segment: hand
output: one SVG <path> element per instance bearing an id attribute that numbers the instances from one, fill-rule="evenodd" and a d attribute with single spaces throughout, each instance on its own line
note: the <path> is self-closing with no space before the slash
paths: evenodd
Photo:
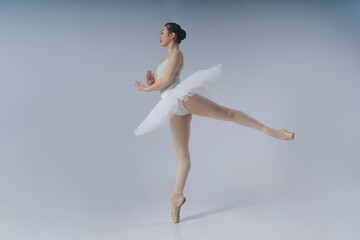
<path id="1" fill-rule="evenodd" d="M 149 87 L 151 85 L 154 84 L 155 80 L 154 75 L 150 70 L 148 70 L 146 75 L 145 82 Z"/>
<path id="2" fill-rule="evenodd" d="M 134 85 L 139 89 L 139 90 L 147 92 L 148 91 L 148 87 L 137 81 L 136 82 Z"/>

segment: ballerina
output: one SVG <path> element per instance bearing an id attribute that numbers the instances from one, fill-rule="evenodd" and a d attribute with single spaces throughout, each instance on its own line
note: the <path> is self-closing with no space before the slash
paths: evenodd
<path id="1" fill-rule="evenodd" d="M 141 123 L 134 131 L 135 135 L 141 135 L 160 127 L 167 121 L 169 121 L 176 154 L 178 161 L 178 167 L 175 187 L 171 199 L 171 215 L 174 223 L 179 222 L 180 216 L 180 209 L 187 199 L 183 194 L 184 187 L 190 170 L 191 165 L 189 148 L 190 128 L 192 118 L 192 114 L 231 122 L 258 130 L 274 138 L 285 140 L 294 140 L 294 133 L 282 128 L 271 128 L 260 122 L 242 111 L 223 106 L 199 94 L 200 93 L 210 88 L 216 80 L 220 78 L 222 74 L 222 64 L 218 64 L 210 68 L 201 70 L 194 73 L 189 76 L 180 82 L 180 73 L 183 67 L 184 61 L 184 54 L 179 50 L 179 45 L 186 37 L 186 32 L 177 23 L 169 22 L 161 28 L 159 40 L 161 46 L 169 48 L 166 56 L 160 61 L 155 74 L 148 70 L 145 79 L 145 85 L 140 82 L 136 81 L 134 85 L 141 91 L 149 92 L 159 90 L 161 99 Z"/>

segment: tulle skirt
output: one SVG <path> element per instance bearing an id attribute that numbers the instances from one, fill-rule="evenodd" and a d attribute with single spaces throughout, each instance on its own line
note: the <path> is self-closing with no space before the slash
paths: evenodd
<path id="1" fill-rule="evenodd" d="M 166 123 L 173 115 L 175 115 L 178 108 L 179 101 L 185 100 L 186 101 L 188 97 L 201 92 L 209 90 L 218 78 L 219 79 L 222 75 L 222 64 L 218 64 L 210 68 L 197 71 L 193 73 L 173 87 L 170 87 L 164 91 L 161 95 L 161 99 L 149 113 L 146 117 L 134 131 L 134 134 L 137 136 L 142 135 L 160 127 Z"/>

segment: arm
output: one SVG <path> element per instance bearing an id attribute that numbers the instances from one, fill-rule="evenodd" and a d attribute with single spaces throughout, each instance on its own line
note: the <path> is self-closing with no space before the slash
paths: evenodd
<path id="1" fill-rule="evenodd" d="M 159 90 L 164 87 L 170 84 L 181 62 L 181 56 L 179 51 L 174 51 L 172 54 L 172 56 L 169 61 L 167 67 L 165 76 L 161 78 L 156 80 L 155 83 L 147 87 L 143 86 L 141 90 L 148 92 L 153 91 Z"/>
<path id="2" fill-rule="evenodd" d="M 165 76 L 161 78 L 156 81 L 155 82 L 155 83 L 148 87 L 146 91 L 150 92 L 151 91 L 159 90 L 164 87 L 170 84 L 172 82 L 168 80 L 169 79 L 165 77 L 167 76 Z"/>
<path id="3" fill-rule="evenodd" d="M 159 90 L 164 87 L 170 84 L 181 62 L 181 56 L 179 51 L 174 51 L 168 63 L 165 76 L 159 79 L 152 85 L 148 87 L 148 91 L 152 91 Z"/>

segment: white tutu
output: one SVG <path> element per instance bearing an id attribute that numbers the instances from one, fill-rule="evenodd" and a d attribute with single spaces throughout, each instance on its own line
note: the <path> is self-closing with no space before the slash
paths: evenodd
<path id="1" fill-rule="evenodd" d="M 188 97 L 200 92 L 207 91 L 214 83 L 218 79 L 222 76 L 222 69 L 221 71 L 222 64 L 218 64 L 210 68 L 197 71 L 193 73 L 175 86 L 175 87 L 166 89 L 161 95 L 162 98 L 155 106 L 141 123 L 134 131 L 134 134 L 137 136 L 142 135 L 153 130 L 162 126 L 174 115 L 178 108 L 178 99 L 186 101 Z"/>

